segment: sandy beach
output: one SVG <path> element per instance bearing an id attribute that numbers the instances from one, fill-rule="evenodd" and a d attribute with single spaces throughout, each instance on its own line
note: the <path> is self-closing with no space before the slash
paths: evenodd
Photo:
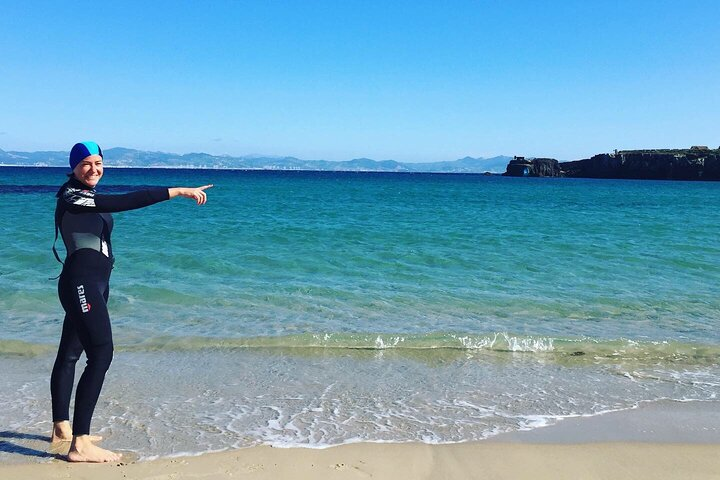
<path id="1" fill-rule="evenodd" d="M 320 449 L 256 447 L 190 457 L 167 458 L 134 463 L 130 455 L 120 464 L 78 465 L 66 463 L 59 455 L 43 463 L 8 465 L 0 467 L 0 477 L 7 480 L 26 479 L 95 478 L 118 479 L 248 478 L 263 479 L 348 479 L 365 478 L 390 479 L 720 479 L 720 411 L 716 402 L 660 402 L 646 405 L 636 409 L 587 418 L 568 419 L 554 426 L 499 436 L 488 441 L 445 445 L 360 443 Z"/>
<path id="2" fill-rule="evenodd" d="M 48 464 L 5 467 L 0 470 L 3 479 L 56 479 L 65 478 L 88 479 L 179 479 L 190 478 L 211 479 L 234 478 L 275 479 L 355 479 L 360 478 L 393 479 L 686 479 L 720 479 L 720 445 L 609 443 L 568 445 L 534 444 L 475 444 L 437 445 L 406 444 L 402 445 L 366 444 L 348 445 L 321 450 L 260 447 L 194 457 L 158 460 L 133 464 L 91 465 L 72 465 L 58 460 Z"/>

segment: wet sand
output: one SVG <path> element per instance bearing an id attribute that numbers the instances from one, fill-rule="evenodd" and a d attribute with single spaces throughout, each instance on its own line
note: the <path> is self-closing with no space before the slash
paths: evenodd
<path id="1" fill-rule="evenodd" d="M 352 479 L 363 478 L 386 479 L 596 479 L 720 479 L 720 411 L 718 402 L 661 402 L 646 405 L 634 410 L 611 413 L 595 417 L 567 419 L 556 425 L 530 431 L 501 435 L 487 441 L 447 445 L 361 443 L 322 449 L 256 447 L 190 457 L 168 458 L 135 463 L 129 458 L 120 463 L 99 465 L 74 465 L 57 458 L 41 463 L 0 466 L 0 477 L 7 480 L 76 478 L 81 479 L 210 479 L 243 478 L 266 479 Z"/>

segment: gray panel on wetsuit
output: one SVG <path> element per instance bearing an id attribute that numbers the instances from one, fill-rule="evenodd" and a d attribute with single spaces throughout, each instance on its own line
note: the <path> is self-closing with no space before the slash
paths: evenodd
<path id="1" fill-rule="evenodd" d="M 76 214 L 65 212 L 60 226 L 64 243 L 66 247 L 68 257 L 78 250 L 85 248 L 95 250 L 109 257 L 108 247 L 103 238 L 103 232 L 106 222 L 110 223 L 107 227 L 112 228 L 112 216 L 105 214 L 86 213 Z M 102 217 L 108 217 L 105 221 Z"/>

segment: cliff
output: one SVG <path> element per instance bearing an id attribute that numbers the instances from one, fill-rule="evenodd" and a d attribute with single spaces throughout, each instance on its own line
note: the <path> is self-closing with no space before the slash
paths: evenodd
<path id="1" fill-rule="evenodd" d="M 587 159 L 559 163 L 557 160 L 546 158 L 528 160 L 523 157 L 515 157 L 508 165 L 504 176 L 564 177 L 624 179 L 687 180 L 720 180 L 720 148 L 715 150 L 702 147 L 694 147 L 690 149 L 640 150 L 617 151 L 613 154 L 600 154 Z"/>
<path id="2" fill-rule="evenodd" d="M 720 149 L 714 150 L 692 148 L 694 149 L 662 150 L 644 150 L 620 151 L 614 154 L 604 154 L 596 155 L 589 159 L 560 163 L 563 176 L 572 177 L 595 178 L 650 179 L 677 180 L 720 180 Z"/>
<path id="3" fill-rule="evenodd" d="M 557 160 L 549 158 L 535 158 L 527 161 L 524 157 L 516 157 L 510 161 L 503 176 L 530 177 L 557 177 L 561 176 L 560 164 Z"/>

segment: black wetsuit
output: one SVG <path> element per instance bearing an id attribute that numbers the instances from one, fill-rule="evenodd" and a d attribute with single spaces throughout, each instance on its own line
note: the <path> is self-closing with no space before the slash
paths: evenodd
<path id="1" fill-rule="evenodd" d="M 107 307 L 109 291 L 109 279 L 113 263 L 112 247 L 110 237 L 113 226 L 112 213 L 140 208 L 169 199 L 168 188 L 149 189 L 120 195 L 102 195 L 89 188 L 73 177 L 59 189 L 55 215 L 56 227 L 60 231 L 68 254 L 58 283 L 59 298 L 65 311 L 65 316 L 60 343 L 51 378 L 51 386 L 53 421 L 69 420 L 69 406 L 74 379 L 75 364 L 84 350 L 87 357 L 87 363 L 76 390 L 73 424 L 73 435 L 89 434 L 92 415 L 101 390 L 105 374 L 112 360 L 113 346 L 111 327 Z"/>

